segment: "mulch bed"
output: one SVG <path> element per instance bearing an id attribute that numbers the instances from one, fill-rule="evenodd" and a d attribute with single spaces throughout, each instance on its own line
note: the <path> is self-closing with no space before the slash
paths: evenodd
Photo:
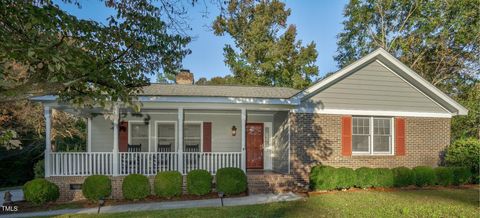
<path id="1" fill-rule="evenodd" d="M 351 192 L 370 191 L 391 192 L 395 192 L 409 190 L 435 190 L 456 189 L 471 189 L 480 188 L 479 184 L 466 184 L 468 185 L 454 186 L 436 186 L 420 187 L 412 186 L 397 188 L 367 188 L 363 189 L 359 188 L 354 188 L 338 190 L 326 191 L 312 191 L 307 193 L 307 196 L 314 196 L 328 194 L 333 194 L 341 192 Z"/>
<path id="2" fill-rule="evenodd" d="M 51 210 L 68 209 L 91 208 L 97 208 L 99 204 L 84 200 L 79 201 L 67 202 L 50 202 L 43 205 L 36 205 L 29 202 L 24 201 L 20 201 L 14 202 L 11 206 L 18 206 L 18 212 L 7 212 L 0 209 L 0 214 L 22 213 L 26 212 L 47 211 Z M 104 206 L 109 206 L 131 204 L 162 202 L 182 201 L 191 200 L 218 199 L 219 199 L 218 194 L 219 193 L 213 192 L 212 193 L 202 196 L 193 195 L 189 194 L 185 194 L 180 196 L 170 198 L 160 197 L 152 195 L 142 200 L 110 200 L 106 200 Z M 247 196 L 247 193 L 242 193 L 237 195 L 226 196 L 223 198 L 227 198 L 240 197 Z"/>

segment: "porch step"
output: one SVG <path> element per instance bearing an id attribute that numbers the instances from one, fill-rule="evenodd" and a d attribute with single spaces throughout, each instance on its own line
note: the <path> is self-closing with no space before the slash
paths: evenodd
<path id="1" fill-rule="evenodd" d="M 248 189 L 249 194 L 277 193 L 281 193 L 285 192 L 292 191 L 294 184 L 294 180 L 292 176 L 288 175 L 278 174 L 274 173 L 266 174 L 251 174 L 247 173 Z"/>

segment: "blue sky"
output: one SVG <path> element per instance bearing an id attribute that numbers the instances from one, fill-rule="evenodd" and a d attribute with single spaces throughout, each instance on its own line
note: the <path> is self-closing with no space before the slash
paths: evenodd
<path id="1" fill-rule="evenodd" d="M 317 64 L 321 75 L 338 69 L 333 58 L 336 52 L 336 35 L 342 30 L 343 10 L 348 0 L 306 0 L 302 1 L 288 0 L 284 1 L 287 7 L 291 9 L 291 15 L 288 19 L 288 24 L 296 24 L 298 34 L 297 39 L 302 40 L 304 44 L 314 41 L 316 44 L 318 53 Z M 183 67 L 194 73 L 196 80 L 201 77 L 210 78 L 216 76 L 224 76 L 230 74 L 230 71 L 224 63 L 223 50 L 224 45 L 232 43 L 232 39 L 227 36 L 219 37 L 214 35 L 208 27 L 212 22 L 218 13 L 218 9 L 212 5 L 207 5 L 208 11 L 208 16 L 204 17 L 205 7 L 203 3 L 189 9 L 189 22 L 193 30 L 188 33 L 195 38 L 188 46 L 192 53 L 183 60 Z M 104 22 L 107 17 L 113 12 L 104 7 L 102 2 L 94 0 L 81 1 L 82 7 L 80 10 L 73 5 L 60 4 L 63 9 L 82 19 L 89 19 Z M 206 0 L 207 4 L 211 1 Z M 155 82 L 153 78 L 151 82 Z"/>

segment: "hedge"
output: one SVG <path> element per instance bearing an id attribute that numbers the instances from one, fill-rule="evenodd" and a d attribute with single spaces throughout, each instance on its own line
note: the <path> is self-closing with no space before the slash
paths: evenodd
<path id="1" fill-rule="evenodd" d="M 150 193 L 150 183 L 147 177 L 143 175 L 139 174 L 130 174 L 123 179 L 122 186 L 122 192 L 123 196 L 125 199 L 134 200 L 138 200 L 143 199 L 149 195 Z"/>
<path id="2" fill-rule="evenodd" d="M 438 167 L 434 169 L 436 176 L 436 184 L 438 185 L 447 186 L 452 184 L 454 179 L 454 175 L 453 170 L 452 168 L 442 167 Z"/>
<path id="3" fill-rule="evenodd" d="M 168 171 L 164 172 L 160 172 L 155 176 L 154 185 L 154 191 L 157 196 L 165 197 L 169 197 L 178 196 L 182 194 L 182 188 L 183 178 L 181 174 L 177 171 Z"/>
<path id="4" fill-rule="evenodd" d="M 335 175 L 335 168 L 328 166 L 319 165 L 314 167 L 313 167 L 311 171 L 309 181 L 310 179 L 310 185 L 311 189 L 316 190 L 332 190 L 336 188 L 337 187 Z"/>
<path id="5" fill-rule="evenodd" d="M 242 169 L 236 168 L 222 168 L 217 171 L 216 176 L 216 189 L 218 192 L 222 192 L 227 195 L 238 194 L 245 192 L 247 189 L 247 178 L 245 174 Z"/>
<path id="6" fill-rule="evenodd" d="M 452 167 L 453 175 L 454 178 L 453 179 L 452 184 L 457 185 L 461 185 L 469 183 L 472 176 L 472 174 L 469 168 L 467 167 Z"/>
<path id="7" fill-rule="evenodd" d="M 375 180 L 374 187 L 384 187 L 388 188 L 389 187 L 393 187 L 394 183 L 394 176 L 393 171 L 387 168 L 376 168 L 374 172 L 375 176 Z"/>
<path id="8" fill-rule="evenodd" d="M 468 168 L 473 177 L 472 182 L 476 183 L 480 183 L 480 174 L 479 176 L 480 168 L 480 164 L 479 160 L 480 154 L 480 140 L 472 137 L 473 138 L 462 138 L 455 141 L 448 147 L 445 156 L 445 162 L 448 167 L 464 167 Z"/>
<path id="9" fill-rule="evenodd" d="M 364 167 L 362 167 L 355 170 L 356 176 L 356 181 L 357 179 L 355 186 L 359 188 L 367 188 L 374 187 L 376 184 L 376 174 L 375 169 Z"/>
<path id="10" fill-rule="evenodd" d="M 30 181 L 24 184 L 23 189 L 24 197 L 26 201 L 31 202 L 35 204 L 43 204 L 47 202 L 56 201 L 59 197 L 59 189 L 57 185 L 42 178 L 38 178 Z"/>
<path id="11" fill-rule="evenodd" d="M 336 183 L 336 188 L 339 189 L 347 189 L 355 186 L 356 175 L 354 170 L 350 168 L 340 167 L 342 168 L 335 169 L 335 174 L 334 178 Z"/>
<path id="12" fill-rule="evenodd" d="M 82 192 L 85 198 L 91 201 L 97 202 L 99 199 L 103 199 L 109 197 L 111 194 L 112 187 L 111 186 L 111 182 L 109 178 L 107 176 L 103 175 L 91 175 L 86 178 L 82 186 Z"/>
<path id="13" fill-rule="evenodd" d="M 205 195 L 211 192 L 212 188 L 212 177 L 210 173 L 208 171 L 204 170 L 191 170 L 187 175 L 187 189 L 188 193 L 196 195 Z"/>
<path id="14" fill-rule="evenodd" d="M 415 183 L 415 176 L 414 172 L 410 169 L 406 167 L 398 167 L 392 169 L 393 173 L 394 181 L 394 186 L 397 187 L 405 187 L 416 184 Z"/>
<path id="15" fill-rule="evenodd" d="M 426 166 L 418 166 L 411 169 L 414 171 L 415 177 L 415 185 L 419 187 L 427 186 L 431 185 L 435 185 L 436 181 L 436 176 L 434 171 L 432 167 Z"/>

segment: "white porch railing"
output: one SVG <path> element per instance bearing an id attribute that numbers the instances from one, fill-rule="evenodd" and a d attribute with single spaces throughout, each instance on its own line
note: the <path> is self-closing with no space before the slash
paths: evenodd
<path id="1" fill-rule="evenodd" d="M 108 175 L 113 175 L 113 152 L 54 152 L 49 154 L 50 158 L 50 172 L 52 176 L 80 176 L 97 174 Z"/>
<path id="2" fill-rule="evenodd" d="M 169 171 L 178 171 L 185 175 L 192 170 L 201 169 L 207 170 L 212 174 L 216 174 L 217 170 L 226 167 L 232 167 L 241 168 L 242 164 L 242 152 L 182 152 L 183 168 L 179 169 L 179 152 L 118 152 L 118 175 L 139 174 L 150 175 L 154 175 L 158 172 Z M 49 168 L 52 176 L 83 176 L 96 174 L 109 175 L 114 175 L 113 158 L 113 152 L 53 152 L 48 155 L 50 162 Z"/>
<path id="3" fill-rule="evenodd" d="M 241 168 L 241 152 L 183 152 L 183 169 L 182 173 L 186 174 L 192 170 L 203 169 L 208 171 L 212 174 L 216 174 L 217 170 L 223 168 L 228 167 L 232 167 Z"/>

